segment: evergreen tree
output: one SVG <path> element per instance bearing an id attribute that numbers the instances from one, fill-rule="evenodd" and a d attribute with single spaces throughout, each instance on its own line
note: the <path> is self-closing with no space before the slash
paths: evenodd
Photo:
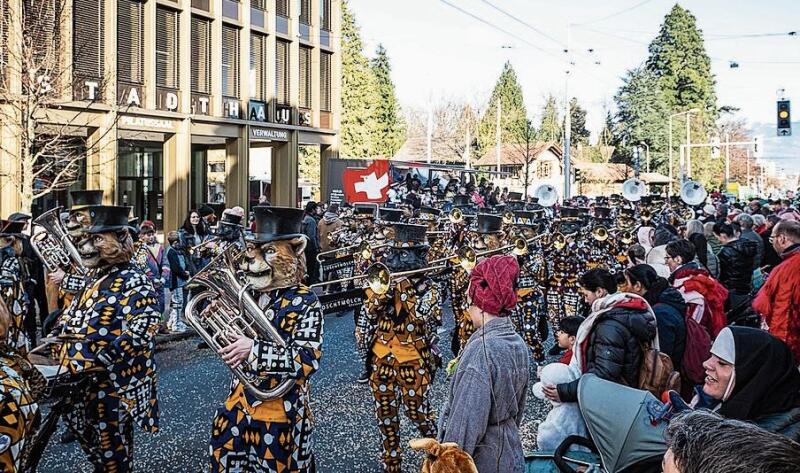
<path id="1" fill-rule="evenodd" d="M 506 143 L 511 143 L 515 141 L 520 129 L 524 128 L 526 119 L 526 111 L 523 98 L 523 93 L 515 72 L 510 62 L 506 62 L 492 93 L 488 107 L 481 119 L 478 131 L 478 143 L 480 152 L 484 154 L 495 146 L 496 142 L 497 114 L 498 99 L 501 105 L 501 142 Z"/>
<path id="2" fill-rule="evenodd" d="M 551 141 L 562 142 L 563 125 L 559 116 L 557 99 L 551 93 L 546 99 L 542 111 L 538 138 L 542 141 Z"/>
<path id="3" fill-rule="evenodd" d="M 396 96 L 394 83 L 392 82 L 390 61 L 385 48 L 380 43 L 376 51 L 376 55 L 371 61 L 371 67 L 376 80 L 379 103 L 375 111 L 377 115 L 376 132 L 374 139 L 375 153 L 386 157 L 392 157 L 402 145 L 405 138 L 405 133 L 400 106 Z"/>
<path id="4" fill-rule="evenodd" d="M 697 26 L 696 18 L 687 10 L 676 4 L 665 18 L 659 34 L 650 44 L 646 68 L 657 77 L 669 113 L 683 112 L 694 108 L 699 109 L 701 113 L 692 115 L 692 143 L 707 142 L 715 127 L 719 114 L 715 89 L 715 79 L 711 71 L 711 61 L 705 50 L 702 32 Z M 712 159 L 709 148 L 691 149 L 692 161 L 692 176 L 708 186 L 718 185 L 724 164 L 721 159 Z M 679 126 L 673 126 L 673 143 L 677 147 L 679 143 L 685 142 L 685 135 Z M 686 119 L 685 116 L 674 119 L 678 123 Z M 678 153 L 675 149 L 674 154 L 677 160 Z M 676 178 L 678 167 L 676 162 Z"/>
<path id="5" fill-rule="evenodd" d="M 712 126 L 718 116 L 715 88 L 715 79 L 711 71 L 711 61 L 705 49 L 702 33 L 697 26 L 695 17 L 687 10 L 676 4 L 665 18 L 658 35 L 650 44 L 646 68 L 657 77 L 666 102 L 672 112 L 684 111 L 693 108 L 700 108 Z"/>
<path id="6" fill-rule="evenodd" d="M 587 111 L 580 106 L 576 97 L 573 97 L 570 102 L 571 132 L 571 142 L 572 146 L 585 145 L 589 144 L 590 131 L 586 127 L 586 119 Z"/>
<path id="7" fill-rule="evenodd" d="M 651 154 L 651 170 L 666 171 L 667 164 L 664 160 L 663 150 L 667 149 L 668 134 L 665 125 L 665 119 L 668 114 L 668 108 L 660 88 L 657 76 L 652 72 L 643 68 L 638 68 L 627 72 L 623 85 L 614 97 L 617 106 L 615 142 L 615 160 L 632 164 L 633 148 L 644 142 L 650 146 Z M 644 161 L 641 168 L 644 169 Z"/>
<path id="8" fill-rule="evenodd" d="M 375 137 L 377 133 L 379 95 L 377 82 L 368 60 L 363 53 L 363 43 L 360 36 L 360 30 L 347 0 L 343 0 L 341 9 L 342 19 L 341 40 L 342 62 L 342 76 L 340 141 L 342 155 L 357 158 L 367 158 L 376 155 Z"/>

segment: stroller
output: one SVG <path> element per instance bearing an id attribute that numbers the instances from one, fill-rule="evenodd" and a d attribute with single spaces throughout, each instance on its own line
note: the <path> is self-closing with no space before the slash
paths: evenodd
<path id="1" fill-rule="evenodd" d="M 653 420 L 659 418 L 663 404 L 648 392 L 631 388 L 602 379 L 593 374 L 585 374 L 581 379 L 578 389 L 578 402 L 591 438 L 571 436 L 564 440 L 554 452 L 533 452 L 526 455 L 526 473 L 660 473 L 662 458 L 667 449 L 664 437 L 666 422 Z M 588 448 L 592 452 L 568 451 L 575 445 Z"/>

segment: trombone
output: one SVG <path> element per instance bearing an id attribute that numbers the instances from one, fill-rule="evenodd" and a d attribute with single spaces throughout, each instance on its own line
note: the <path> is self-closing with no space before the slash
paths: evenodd
<path id="1" fill-rule="evenodd" d="M 352 251 L 351 254 L 361 253 L 362 259 L 371 259 L 373 251 L 390 245 L 390 243 L 384 243 L 373 246 L 372 247 L 366 239 L 360 243 L 339 248 L 323 252 L 318 253 L 316 257 L 318 262 L 322 262 L 325 256 L 335 254 L 342 252 L 347 252 L 348 250 L 357 249 L 356 251 Z"/>
<path id="2" fill-rule="evenodd" d="M 334 284 L 337 284 L 366 279 L 369 287 L 374 293 L 381 295 L 387 293 L 391 285 L 392 280 L 405 277 L 411 276 L 416 274 L 445 269 L 446 265 L 442 265 L 431 267 L 427 267 L 403 272 L 391 273 L 388 267 L 382 263 L 375 263 L 368 267 L 366 272 L 363 274 L 346 278 L 318 283 L 309 286 L 310 288 L 321 287 Z"/>

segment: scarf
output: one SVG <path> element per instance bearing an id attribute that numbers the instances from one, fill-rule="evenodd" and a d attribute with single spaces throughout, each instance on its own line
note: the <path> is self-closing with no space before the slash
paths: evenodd
<path id="1" fill-rule="evenodd" d="M 639 308 L 646 309 L 655 319 L 655 315 L 651 307 L 644 298 L 635 294 L 619 292 L 595 300 L 592 306 L 592 312 L 580 326 L 577 333 L 570 366 L 583 374 L 585 370 L 585 359 L 588 340 L 594 325 L 600 316 L 616 308 Z M 656 328 L 656 334 L 652 343 L 652 348 L 659 349 L 658 334 Z"/>

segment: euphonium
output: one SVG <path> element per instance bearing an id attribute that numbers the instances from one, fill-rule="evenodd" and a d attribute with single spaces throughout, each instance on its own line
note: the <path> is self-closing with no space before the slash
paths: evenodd
<path id="1" fill-rule="evenodd" d="M 34 220 L 34 224 L 43 228 L 44 230 L 36 233 L 29 239 L 35 252 L 45 265 L 49 272 L 55 272 L 59 270 L 79 275 L 84 275 L 87 271 L 83 265 L 80 255 L 71 240 L 60 219 L 61 206 L 46 212 Z"/>
<path id="2" fill-rule="evenodd" d="M 228 334 L 232 332 L 253 339 L 266 337 L 271 342 L 281 347 L 286 347 L 286 342 L 247 291 L 247 286 L 242 285 L 237 275 L 236 262 L 242 251 L 235 245 L 231 245 L 188 281 L 187 286 L 198 286 L 207 288 L 188 302 L 184 312 L 186 320 L 215 352 L 231 343 Z M 279 398 L 288 392 L 295 382 L 292 378 L 285 378 L 275 387 L 266 391 L 259 389 L 257 385 L 262 379 L 242 365 L 230 369 L 244 387 L 260 401 Z M 198 307 L 204 300 L 210 300 L 215 305 L 208 310 L 201 311 Z"/>

